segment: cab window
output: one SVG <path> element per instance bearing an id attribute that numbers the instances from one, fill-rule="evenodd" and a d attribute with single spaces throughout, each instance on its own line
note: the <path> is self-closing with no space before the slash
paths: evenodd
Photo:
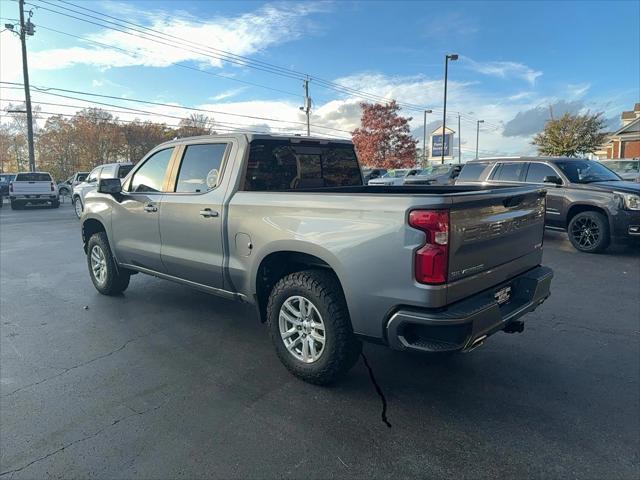
<path id="1" fill-rule="evenodd" d="M 145 193 L 161 192 L 168 165 L 173 153 L 173 147 L 157 152 L 147 159 L 144 163 L 133 175 L 130 185 L 129 191 L 134 192 L 147 192 Z"/>
<path id="2" fill-rule="evenodd" d="M 548 176 L 559 176 L 550 166 L 542 163 L 531 163 L 527 172 L 526 178 L 526 182 L 531 183 L 544 183 L 544 178 Z"/>
<path id="3" fill-rule="evenodd" d="M 523 173 L 526 166 L 526 162 L 514 162 L 512 163 L 502 163 L 497 166 L 492 176 L 492 180 L 507 182 L 518 182 L 522 181 Z"/>
<path id="4" fill-rule="evenodd" d="M 227 146 L 226 142 L 217 144 L 202 144 L 188 145 L 184 153 L 177 179 L 175 191 L 179 193 L 202 193 L 215 188 L 218 184 L 221 166 Z"/>

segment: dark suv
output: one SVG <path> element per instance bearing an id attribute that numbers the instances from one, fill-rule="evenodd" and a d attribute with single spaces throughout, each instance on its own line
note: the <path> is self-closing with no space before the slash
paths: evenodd
<path id="1" fill-rule="evenodd" d="M 593 253 L 601 252 L 607 248 L 611 242 L 632 239 L 640 240 L 640 184 L 626 181 L 600 163 L 586 159 L 543 157 L 527 157 L 523 158 L 497 158 L 473 160 L 466 164 L 456 180 L 456 184 L 482 183 L 487 184 L 521 183 L 534 184 L 546 184 L 548 188 L 545 223 L 547 228 L 566 231 L 573 246 L 579 251 Z"/>

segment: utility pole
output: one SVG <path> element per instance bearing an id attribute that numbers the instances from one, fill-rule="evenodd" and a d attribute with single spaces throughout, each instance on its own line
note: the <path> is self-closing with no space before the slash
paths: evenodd
<path id="1" fill-rule="evenodd" d="M 431 109 L 424 111 L 424 115 L 423 136 L 423 168 L 426 168 L 427 166 L 426 140 L 427 136 L 427 114 L 433 113 Z"/>
<path id="2" fill-rule="evenodd" d="M 25 0 L 19 0 L 20 20 L 20 25 L 21 29 L 19 34 L 21 42 L 23 70 L 26 109 L 27 121 L 28 150 L 29 154 L 29 165 L 30 171 L 35 172 L 35 161 L 32 112 L 30 92 L 29 81 L 27 57 L 26 38 L 27 35 L 32 36 L 34 33 L 34 26 L 30 20 L 33 12 L 29 11 L 29 18 L 25 24 L 24 6 Z"/>
<path id="3" fill-rule="evenodd" d="M 458 163 L 461 164 L 461 120 L 460 113 L 458 113 L 458 146 L 459 148 Z"/>
<path id="4" fill-rule="evenodd" d="M 484 120 L 477 120 L 477 129 L 476 148 L 476 153 L 475 158 L 478 159 L 479 157 L 479 127 L 481 123 L 484 123 Z"/>
<path id="5" fill-rule="evenodd" d="M 305 93 L 304 102 L 304 106 L 299 109 L 305 112 L 306 116 L 307 126 L 307 136 L 310 137 L 310 121 L 311 103 L 311 99 L 309 96 L 309 78 L 304 80 L 304 87 Z"/>
<path id="6" fill-rule="evenodd" d="M 445 148 L 446 117 L 447 90 L 448 72 L 448 64 L 449 60 L 454 61 L 458 60 L 459 57 L 458 54 L 447 54 L 445 58 L 445 64 L 444 87 L 443 124 L 442 125 L 442 136 L 441 159 L 441 164 L 444 164 Z"/>

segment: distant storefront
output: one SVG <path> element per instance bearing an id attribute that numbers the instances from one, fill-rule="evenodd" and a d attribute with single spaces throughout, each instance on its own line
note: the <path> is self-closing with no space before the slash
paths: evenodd
<path id="1" fill-rule="evenodd" d="M 607 137 L 607 142 L 594 154 L 600 159 L 620 159 L 625 158 L 627 159 L 640 158 L 640 103 L 636 103 L 634 107 L 633 111 L 626 111 L 622 113 L 621 118 L 623 124 L 621 128 Z"/>

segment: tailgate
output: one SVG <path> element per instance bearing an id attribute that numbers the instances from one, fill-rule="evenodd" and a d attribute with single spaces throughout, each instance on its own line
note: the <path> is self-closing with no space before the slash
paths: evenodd
<path id="1" fill-rule="evenodd" d="M 466 199 L 461 196 L 455 200 L 450 213 L 449 264 L 449 281 L 453 282 L 513 262 L 515 275 L 516 260 L 542 248 L 543 239 L 546 190 L 527 187 L 508 187 L 494 189 L 480 193 L 472 194 Z"/>
<path id="2" fill-rule="evenodd" d="M 13 181 L 13 192 L 11 193 L 18 194 L 51 194 L 51 181 Z"/>

